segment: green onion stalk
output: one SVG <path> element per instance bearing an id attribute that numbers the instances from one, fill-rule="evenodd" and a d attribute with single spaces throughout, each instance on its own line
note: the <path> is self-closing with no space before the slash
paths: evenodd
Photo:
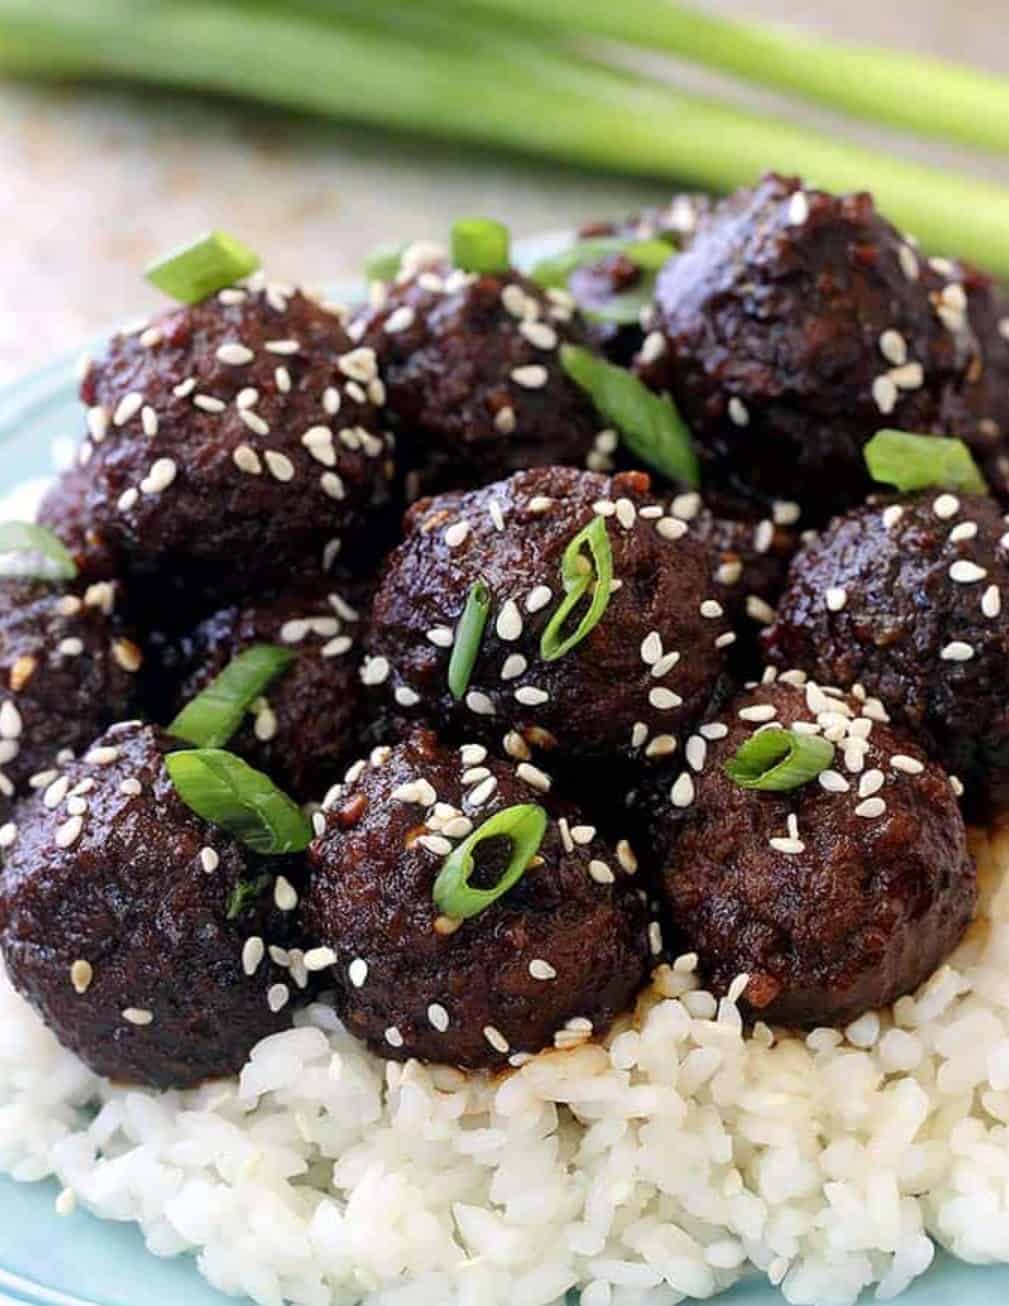
<path id="1" fill-rule="evenodd" d="M 1009 276 L 1009 192 L 993 184 L 956 176 L 667 87 L 654 80 L 622 72 L 569 50 L 563 34 L 525 20 L 506 22 L 498 15 L 431 5 L 298 2 L 274 7 L 246 0 L 134 4 L 133 0 L 46 0 L 0 0 L 0 71 L 58 79 L 122 79 L 240 97 L 267 104 L 472 143 L 512 148 L 564 162 L 659 178 L 718 191 L 749 183 L 766 167 L 802 174 L 833 190 L 872 189 L 885 213 L 935 251 L 953 251 Z"/>

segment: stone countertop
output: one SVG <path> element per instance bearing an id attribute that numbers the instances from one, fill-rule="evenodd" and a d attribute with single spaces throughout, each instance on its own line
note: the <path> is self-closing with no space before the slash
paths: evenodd
<path id="1" fill-rule="evenodd" d="M 274 274 L 318 285 L 356 277 L 368 250 L 384 240 L 443 235 L 454 216 L 476 212 L 502 216 L 519 236 L 630 209 L 661 198 L 672 188 L 493 154 L 398 139 L 352 126 L 306 121 L 233 105 L 137 91 L 0 85 L 0 288 L 0 384 L 110 324 L 135 318 L 158 302 L 138 273 L 148 259 L 212 226 L 229 229 L 259 251 Z M 719 0 L 709 6 L 724 11 L 793 19 L 851 39 L 884 41 L 976 61 L 995 70 L 1009 71 L 1009 37 L 1000 0 L 848 0 L 845 5 L 815 5 L 809 0 Z M 955 150 L 928 147 L 909 150 L 939 161 L 962 162 Z M 975 168 L 1009 182 L 1009 162 L 987 160 Z M 772 96 L 750 96 L 750 101 L 780 110 Z M 807 121 L 825 117 L 803 109 Z"/>

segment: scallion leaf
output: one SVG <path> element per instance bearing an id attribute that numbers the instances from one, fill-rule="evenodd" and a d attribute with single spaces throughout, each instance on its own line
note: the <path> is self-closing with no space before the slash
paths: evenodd
<path id="1" fill-rule="evenodd" d="M 12 521 L 0 524 L 0 576 L 39 579 L 51 581 L 76 579 L 78 569 L 71 555 L 54 533 L 45 527 L 32 523 Z"/>
<path id="2" fill-rule="evenodd" d="M 987 484 L 966 444 L 958 439 L 941 436 L 915 434 L 891 429 L 885 429 L 876 433 L 864 447 L 863 455 L 870 474 L 876 482 L 894 486 L 903 493 L 932 487 L 981 494 L 989 493 Z"/>
<path id="3" fill-rule="evenodd" d="M 182 801 L 203 819 L 221 827 L 254 851 L 266 855 L 280 855 L 302 851 L 313 839 L 312 827 L 300 808 L 264 774 L 255 770 L 235 755 L 219 749 L 198 749 L 170 753 L 165 759 L 168 773 Z"/>
<path id="4" fill-rule="evenodd" d="M 470 218 L 456 221 L 453 225 L 451 233 L 451 252 L 453 265 L 467 272 L 479 274 L 506 273 L 510 267 L 510 234 L 508 228 L 495 220 L 483 218 Z"/>
<path id="5" fill-rule="evenodd" d="M 457 628 L 448 670 L 448 684 L 454 699 L 459 700 L 465 695 L 479 650 L 492 602 L 492 594 L 486 582 L 481 578 L 471 585 L 464 610 Z"/>
<path id="6" fill-rule="evenodd" d="M 234 238 L 222 232 L 214 231 L 150 264 L 145 271 L 146 280 L 166 294 L 184 304 L 196 303 L 250 275 L 260 268 L 260 258 Z"/>
<path id="7" fill-rule="evenodd" d="M 536 804 L 520 804 L 501 810 L 488 819 L 453 850 L 444 861 L 433 886 L 433 902 L 444 915 L 458 920 L 471 918 L 484 910 L 504 895 L 522 878 L 541 845 L 547 826 L 547 813 Z M 496 884 L 491 889 L 477 889 L 470 886 L 469 881 L 474 869 L 474 852 L 478 845 L 493 838 L 506 838 L 512 843 L 512 853 L 507 866 Z"/>
<path id="8" fill-rule="evenodd" d="M 366 278 L 369 282 L 376 281 L 388 281 L 394 279 L 399 272 L 403 255 L 406 245 L 402 243 L 379 245 L 366 258 L 364 270 Z"/>
<path id="9" fill-rule="evenodd" d="M 544 661 L 559 660 L 581 643 L 602 619 L 612 596 L 613 566 L 612 550 L 604 518 L 597 516 L 569 542 L 562 559 L 562 579 L 566 595 L 554 612 L 541 636 L 540 654 Z M 588 609 L 573 632 L 565 637 L 562 632 L 591 588 L 591 598 Z M 591 568 L 581 551 L 587 546 L 593 562 Z"/>
<path id="10" fill-rule="evenodd" d="M 614 295 L 603 302 L 582 308 L 583 315 L 590 320 L 625 325 L 639 324 L 643 311 L 653 305 L 655 290 L 655 274 L 643 273 L 637 285 L 631 289 Z"/>
<path id="11" fill-rule="evenodd" d="M 699 467 L 689 431 L 671 400 L 649 390 L 628 370 L 606 362 L 584 347 L 564 344 L 561 349 L 561 362 L 568 376 L 589 395 L 601 415 L 618 429 L 627 448 L 647 465 L 673 480 L 692 488 L 699 485 Z"/>
<path id="12" fill-rule="evenodd" d="M 182 710 L 168 728 L 171 734 L 201 748 L 221 748 L 227 743 L 238 728 L 251 705 L 280 673 L 290 666 L 297 656 L 293 650 L 277 646 L 261 644 L 253 646 L 235 657 L 213 681 Z"/>
<path id="13" fill-rule="evenodd" d="M 557 254 L 543 259 L 536 263 L 529 274 L 531 279 L 544 288 L 566 288 L 571 274 L 580 268 L 591 266 L 614 254 L 621 254 L 644 271 L 658 272 L 676 252 L 670 244 L 660 239 L 636 240 L 618 237 L 600 237 L 579 241 Z"/>
<path id="14" fill-rule="evenodd" d="M 835 752 L 833 744 L 821 736 L 796 733 L 792 730 L 774 727 L 758 731 L 741 745 L 732 759 L 725 764 L 725 772 L 736 784 L 744 788 L 778 792 L 792 790 L 814 779 L 831 765 Z"/>
<path id="15" fill-rule="evenodd" d="M 230 921 L 236 918 L 248 907 L 252 906 L 271 882 L 273 877 L 268 873 L 263 873 L 254 880 L 238 882 L 229 897 L 226 912 L 226 919 Z"/>

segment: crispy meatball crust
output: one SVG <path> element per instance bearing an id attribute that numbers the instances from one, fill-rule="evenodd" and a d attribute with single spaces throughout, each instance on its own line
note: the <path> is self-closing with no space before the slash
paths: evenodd
<path id="1" fill-rule="evenodd" d="M 62 523 L 78 519 L 115 554 L 130 575 L 183 575 L 195 589 L 241 589 L 268 577 L 282 578 L 308 555 L 334 554 L 340 540 L 342 560 L 352 563 L 374 504 L 386 495 L 390 447 L 380 428 L 378 405 L 384 398 L 373 353 L 354 346 L 337 316 L 299 292 L 270 288 L 226 291 L 199 304 L 170 310 L 141 333 L 113 337 L 105 356 L 90 367 L 80 388 L 89 412 L 90 435 L 82 450 L 83 466 L 44 509 L 43 520 L 58 531 Z"/>
<path id="2" fill-rule="evenodd" d="M 703 713 L 718 688 L 731 631 L 712 589 L 710 553 L 685 522 L 651 497 L 648 476 L 627 472 L 612 478 L 566 468 L 528 470 L 484 489 L 420 501 L 408 514 L 406 540 L 387 562 L 373 606 L 363 680 L 383 687 L 402 719 L 421 719 L 465 738 L 475 733 L 498 740 L 508 730 L 571 756 L 610 754 L 641 756 L 658 736 L 669 741 Z M 618 588 L 591 634 L 560 660 L 543 661 L 539 640 L 562 596 L 561 561 L 568 543 L 598 514 L 605 518 Z M 456 702 L 447 686 L 452 638 L 472 585 L 482 577 L 494 600 L 465 697 Z"/>
<path id="3" fill-rule="evenodd" d="M 912 990 L 929 976 L 957 944 L 972 916 L 976 901 L 976 871 L 967 849 L 965 828 L 949 776 L 900 728 L 860 714 L 867 705 L 853 697 L 827 696 L 817 685 L 779 682 L 744 691 L 710 726 L 699 769 L 663 797 L 662 815 L 673 824 L 675 843 L 663 876 L 664 898 L 684 949 L 697 952 L 704 981 L 720 995 L 738 975 L 749 975 L 743 1001 L 752 1016 L 787 1025 L 841 1025 Z M 825 734 L 840 738 L 832 768 L 823 777 L 784 794 L 739 788 L 724 772 L 725 763 L 768 718 L 787 729 L 798 722 L 818 723 Z M 856 730 L 871 730 L 864 742 Z"/>
<path id="4" fill-rule="evenodd" d="M 450 751 L 419 730 L 405 743 L 373 753 L 371 763 L 354 768 L 342 792 L 330 796 L 321 834 L 309 851 L 314 870 L 304 916 L 307 931 L 335 954 L 336 1007 L 347 1028 L 383 1056 L 399 1059 L 414 1057 L 477 1069 L 502 1067 L 516 1054 L 534 1053 L 554 1042 L 566 1047 L 592 1033 L 603 1034 L 617 1014 L 630 1007 L 645 977 L 649 949 L 646 907 L 635 882 L 627 849 L 618 856 L 573 809 L 555 806 L 549 797 L 478 745 Z M 446 851 L 499 810 L 527 802 L 547 806 L 551 817 L 536 861 L 515 887 L 479 914 L 446 931 L 431 893 Z"/>
<path id="5" fill-rule="evenodd" d="M 188 669 L 173 706 L 176 711 L 202 691 L 235 658 L 255 644 L 284 645 L 297 654 L 297 660 L 272 683 L 227 747 L 270 775 L 278 785 L 302 801 L 321 795 L 359 748 L 355 727 L 363 691 L 359 674 L 359 638 L 368 595 L 361 585 L 345 588 L 326 583 L 223 609 L 201 623 L 185 642 L 181 657 Z"/>
<path id="6" fill-rule="evenodd" d="M 62 1043 L 101 1075 L 160 1088 L 183 1087 L 239 1070 L 257 1040 L 290 1026 L 293 978 L 263 953 L 263 943 L 288 946 L 294 941 L 293 915 L 274 908 L 271 887 L 278 870 L 296 880 L 293 859 L 256 859 L 219 828 L 202 821 L 178 798 L 164 765 L 164 755 L 180 745 L 158 729 L 127 722 L 110 728 L 81 760 L 67 766 L 48 791 L 17 808 L 17 837 L 0 872 L 0 939 L 9 977 Z M 238 885 L 262 883 L 237 913 L 231 898 Z"/>
<path id="7" fill-rule="evenodd" d="M 695 435 L 709 484 L 766 500 L 778 497 L 800 500 L 818 521 L 862 498 L 869 485 L 861 447 L 883 425 L 915 431 L 942 430 L 942 402 L 947 389 L 962 384 L 979 349 L 964 312 L 962 287 L 923 259 L 877 211 L 869 194 L 835 196 L 801 187 L 798 180 L 769 175 L 752 191 L 741 191 L 723 203 L 686 252 L 666 265 L 657 282 L 656 325 L 667 347 L 643 352 L 637 366 L 652 387 L 671 391 Z"/>
<path id="8" fill-rule="evenodd" d="M 767 654 L 779 666 L 800 665 L 821 680 L 845 687 L 860 683 L 921 740 L 924 746 L 958 776 L 977 780 L 1009 765 L 1009 542 L 1004 542 L 1007 526 L 994 499 L 930 491 L 907 499 L 873 502 L 838 519 L 795 557 L 774 626 L 764 635 Z"/>
<path id="9" fill-rule="evenodd" d="M 5 819 L 15 793 L 56 764 L 57 755 L 66 750 L 74 753 L 87 746 L 104 727 L 130 713 L 134 700 L 137 674 L 142 664 L 142 653 L 115 613 L 120 588 L 112 583 L 99 582 L 78 592 L 68 587 L 28 580 L 1 580 L 0 585 L 0 818 Z"/>
<path id="10" fill-rule="evenodd" d="M 479 486 L 524 468 L 558 463 L 585 465 L 605 424 L 584 394 L 563 372 L 557 348 L 562 343 L 585 344 L 588 332 L 566 292 L 546 292 L 516 272 L 476 277 L 439 263 L 384 288 L 379 304 L 358 320 L 362 342 L 376 352 L 387 387 L 388 407 L 404 461 L 411 467 L 410 495 Z"/>

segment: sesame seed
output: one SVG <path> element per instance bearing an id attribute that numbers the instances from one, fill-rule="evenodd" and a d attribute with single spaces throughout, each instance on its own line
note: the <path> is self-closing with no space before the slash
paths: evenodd
<path id="1" fill-rule="evenodd" d="M 791 837 L 771 837 L 768 841 L 770 847 L 776 851 L 789 855 L 797 855 L 802 853 L 805 849 L 805 845 L 802 840 Z"/>
<path id="2" fill-rule="evenodd" d="M 429 642 L 440 648 L 448 648 L 452 647 L 454 640 L 453 631 L 447 627 L 442 626 L 432 628 L 426 632 L 426 637 Z"/>
<path id="3" fill-rule="evenodd" d="M 144 434 L 150 437 L 157 435 L 159 428 L 159 420 L 156 411 L 149 405 L 145 405 L 141 410 L 141 415 L 142 427 Z"/>
<path id="4" fill-rule="evenodd" d="M 320 478 L 320 485 L 324 493 L 329 497 L 335 500 L 342 500 L 345 496 L 345 487 L 341 478 L 336 472 L 326 471 Z"/>
<path id="5" fill-rule="evenodd" d="M 240 471 L 250 475 L 260 475 L 262 471 L 262 465 L 258 453 L 246 444 L 241 444 L 234 449 L 232 456 L 233 462 Z"/>
<path id="6" fill-rule="evenodd" d="M 439 1032 L 443 1033 L 448 1029 L 450 1021 L 448 1013 L 442 1004 L 432 1003 L 427 1007 L 427 1017 L 431 1025 Z"/>
<path id="7" fill-rule="evenodd" d="M 956 496 L 946 493 L 938 496 L 933 503 L 933 512 L 941 519 L 948 519 L 952 517 L 959 511 L 960 503 Z"/>
<path id="8" fill-rule="evenodd" d="M 251 936 L 244 942 L 241 958 L 243 971 L 246 975 L 251 977 L 258 968 L 265 955 L 265 946 L 261 937 Z"/>
<path id="9" fill-rule="evenodd" d="M 721 604 L 713 599 L 706 599 L 700 605 L 699 611 L 701 616 L 707 619 L 716 619 L 722 617 L 724 612 Z"/>
<path id="10" fill-rule="evenodd" d="M 90 765 L 105 766 L 114 764 L 120 756 L 119 749 L 113 746 L 101 746 L 91 749 L 87 754 L 85 759 Z"/>
<path id="11" fill-rule="evenodd" d="M 118 427 L 125 425 L 139 412 L 144 402 L 144 396 L 138 392 L 128 392 L 119 402 L 113 414 L 113 424 Z"/>
<path id="12" fill-rule="evenodd" d="M 462 519 L 446 529 L 443 536 L 445 544 L 450 548 L 455 548 L 460 546 L 466 539 L 470 532 L 470 524 L 466 519 Z"/>
<path id="13" fill-rule="evenodd" d="M 1001 607 L 1001 601 L 1000 590 L 996 585 L 992 584 L 985 590 L 981 600 L 981 608 L 984 615 L 989 618 L 995 618 L 1000 615 Z"/>
<path id="14" fill-rule="evenodd" d="M 967 584 L 976 582 L 986 577 L 987 573 L 986 569 L 966 559 L 959 559 L 949 567 L 949 576 L 954 582 Z"/>
<path id="15" fill-rule="evenodd" d="M 544 388 L 548 381 L 548 373 L 546 368 L 539 364 L 531 364 L 514 368 L 511 372 L 511 378 L 515 383 L 523 388 L 532 390 Z"/>
<path id="16" fill-rule="evenodd" d="M 480 807 L 489 800 L 497 788 L 497 780 L 494 776 L 490 776 L 468 793 L 467 800 L 472 807 Z"/>
<path id="17" fill-rule="evenodd" d="M 9 700 L 5 700 L 0 707 L 0 737 L 7 739 L 15 739 L 21 736 L 23 729 L 23 721 L 20 713 L 14 704 Z"/>
<path id="18" fill-rule="evenodd" d="M 891 328 L 881 333 L 879 340 L 879 348 L 881 353 L 886 360 L 895 366 L 900 366 L 906 363 L 908 354 L 906 341 L 900 332 Z"/>
<path id="19" fill-rule="evenodd" d="M 667 346 L 666 341 L 662 333 L 658 331 L 652 331 L 644 339 L 640 352 L 640 358 L 643 363 L 648 364 L 656 361 L 665 354 Z"/>
<path id="20" fill-rule="evenodd" d="M 389 315 L 384 324 L 384 331 L 388 334 L 396 334 L 408 329 L 413 325 L 416 317 L 415 311 L 410 305 L 400 305 Z"/>
<path id="21" fill-rule="evenodd" d="M 534 613 L 540 610 L 550 603 L 552 596 L 552 592 L 548 586 L 541 585 L 534 588 L 529 594 L 526 599 L 525 605 L 527 612 Z"/>
<path id="22" fill-rule="evenodd" d="M 612 871 L 606 863 L 597 859 L 592 859 L 589 863 L 588 869 L 590 877 L 596 882 L 600 884 L 611 884 L 615 882 L 615 877 Z"/>
<path id="23" fill-rule="evenodd" d="M 825 593 L 825 600 L 828 610 L 832 612 L 839 612 L 845 607 L 847 600 L 847 591 L 841 587 L 829 587 Z"/>
<path id="24" fill-rule="evenodd" d="M 647 665 L 651 666 L 658 662 L 662 655 L 662 644 L 661 637 L 658 632 L 653 630 L 643 639 L 640 649 L 641 658 Z"/>
<path id="25" fill-rule="evenodd" d="M 663 941 L 660 923 L 656 921 L 651 921 L 648 927 L 648 936 L 650 952 L 653 956 L 657 956 L 662 952 L 663 946 Z"/>
<path id="26" fill-rule="evenodd" d="M 530 961 L 528 968 L 529 973 L 532 978 L 542 981 L 549 981 L 557 978 L 557 971 L 550 963 L 545 960 L 536 958 Z"/>
<path id="27" fill-rule="evenodd" d="M 678 808 L 686 808 L 694 801 L 695 791 L 693 779 L 687 771 L 680 773 L 670 792 L 670 797 L 674 806 Z"/>
<path id="28" fill-rule="evenodd" d="M 749 722 L 767 722 L 773 720 L 777 715 L 777 708 L 772 704 L 757 704 L 739 710 L 738 717 L 742 720 Z"/>
<path id="29" fill-rule="evenodd" d="M 515 641 L 521 636 L 523 629 L 523 622 L 517 606 L 513 599 L 508 599 L 500 611 L 496 623 L 496 631 L 499 638 L 505 641 Z"/>
<path id="30" fill-rule="evenodd" d="M 274 887 L 274 901 L 277 908 L 283 912 L 293 911 L 297 906 L 299 901 L 297 892 L 284 875 L 278 875 Z"/>
<path id="31" fill-rule="evenodd" d="M 683 701 L 681 697 L 672 691 L 664 687 L 659 686 L 652 688 L 649 692 L 648 698 L 650 705 L 659 710 L 672 710 L 682 705 Z"/>
<path id="32" fill-rule="evenodd" d="M 849 792 L 850 784 L 841 774 L 834 770 L 828 769 L 819 773 L 818 780 L 821 786 L 826 792 L 835 793 Z"/>
<path id="33" fill-rule="evenodd" d="M 508 656 L 502 665 L 500 675 L 502 680 L 507 681 L 516 679 L 523 675 L 528 668 L 527 659 L 521 654 L 516 653 Z"/>
<path id="34" fill-rule="evenodd" d="M 670 541 L 680 540 L 687 531 L 687 527 L 684 521 L 668 515 L 657 520 L 655 527 L 657 533 L 663 538 Z"/>
<path id="35" fill-rule="evenodd" d="M 549 700 L 549 693 L 535 686 L 523 686 L 516 690 L 514 696 L 517 702 L 525 706 L 540 706 Z"/>
<path id="36" fill-rule="evenodd" d="M 366 657 L 360 673 L 361 682 L 367 686 L 378 686 L 386 681 L 390 673 L 391 668 L 387 659 L 380 656 Z"/>
<path id="37" fill-rule="evenodd" d="M 483 1028 L 483 1035 L 486 1040 L 494 1050 L 502 1054 L 507 1054 L 510 1050 L 510 1045 L 508 1041 L 496 1027 L 488 1025 Z"/>
<path id="38" fill-rule="evenodd" d="M 83 820 L 81 816 L 73 816 L 60 826 L 56 831 L 55 840 L 57 847 L 64 849 L 71 847 L 81 836 L 83 829 Z"/>
<path id="39" fill-rule="evenodd" d="M 527 762 L 521 762 L 516 768 L 516 773 L 519 779 L 542 792 L 549 792 L 552 786 L 552 781 L 550 776 L 539 768 Z"/>
<path id="40" fill-rule="evenodd" d="M 507 405 L 498 410 L 494 419 L 494 426 L 501 434 L 511 434 L 516 430 L 517 424 L 517 420 L 514 407 Z"/>
<path id="41" fill-rule="evenodd" d="M 93 967 L 86 959 L 76 959 L 70 967 L 70 981 L 73 988 L 78 995 L 83 995 L 89 987 L 93 978 Z"/>
<path id="42" fill-rule="evenodd" d="M 792 194 L 788 202 L 787 219 L 789 225 L 798 226 L 802 225 L 809 219 L 809 205 L 808 198 L 801 189 Z"/>
<path id="43" fill-rule="evenodd" d="M 127 1007 L 121 1011 L 122 1018 L 132 1025 L 139 1026 L 149 1026 L 153 1021 L 153 1015 L 149 1010 L 131 1007 Z"/>
<path id="44" fill-rule="evenodd" d="M 82 655 L 84 651 L 84 645 L 82 640 L 77 637 L 69 637 L 59 641 L 57 648 L 60 655 L 68 657 L 77 657 Z"/>
<path id="45" fill-rule="evenodd" d="M 43 795 L 43 802 L 45 807 L 50 810 L 57 808 L 63 801 L 69 789 L 69 779 L 65 776 L 61 776 L 50 784 Z"/>
<path id="46" fill-rule="evenodd" d="M 271 353 L 279 355 L 292 355 L 298 352 L 300 345 L 298 341 L 291 339 L 282 339 L 280 340 L 273 340 L 264 342 L 264 349 Z"/>
<path id="47" fill-rule="evenodd" d="M 354 988 L 362 988 L 367 979 L 369 970 L 368 962 L 361 958 L 355 958 L 350 964 L 348 968 L 348 977 L 351 984 Z"/>
<path id="48" fill-rule="evenodd" d="M 283 983 L 276 983 L 269 988 L 267 994 L 267 1001 L 270 1011 L 277 1015 L 287 1004 L 290 996 L 290 991 L 287 985 Z"/>
<path id="49" fill-rule="evenodd" d="M 704 768 L 707 751 L 707 742 L 699 735 L 693 735 L 688 738 L 685 749 L 685 756 L 688 763 L 695 772 L 700 772 Z"/>
<path id="50" fill-rule="evenodd" d="M 536 321 L 527 320 L 520 323 L 518 330 L 525 339 L 536 348 L 548 351 L 553 350 L 557 347 L 558 339 L 556 331 L 548 324 Z"/>
<path id="51" fill-rule="evenodd" d="M 529 500 L 528 507 L 530 511 L 537 515 L 541 515 L 549 511 L 553 507 L 554 501 L 550 496 L 537 495 L 533 497 Z"/>
<path id="52" fill-rule="evenodd" d="M 480 691 L 469 691 L 466 696 L 465 702 L 468 709 L 477 715 L 491 716 L 496 714 L 495 706 L 488 695 Z"/>
<path id="53" fill-rule="evenodd" d="M 884 775 L 879 769 L 873 768 L 863 773 L 860 779 L 858 787 L 858 797 L 867 798 L 878 792 L 884 786 Z"/>
<path id="54" fill-rule="evenodd" d="M 193 399 L 194 406 L 210 414 L 219 414 L 225 411 L 226 405 L 223 401 L 213 396 L 202 394 L 196 394 Z"/>
<path id="55" fill-rule="evenodd" d="M 589 825 L 578 825 L 570 829 L 571 840 L 578 846 L 585 846 L 592 842 L 596 835 L 596 827 Z"/>
<path id="56" fill-rule="evenodd" d="M 290 458 L 279 452 L 272 450 L 267 450 L 264 455 L 265 461 L 270 472 L 277 481 L 284 483 L 289 482 L 295 477 L 295 468 Z"/>
<path id="57" fill-rule="evenodd" d="M 216 351 L 216 358 L 224 364 L 234 366 L 243 366 L 252 362 L 255 356 L 253 351 L 243 344 L 235 342 L 227 342 L 218 347 Z"/>
<path id="58" fill-rule="evenodd" d="M 899 391 L 894 382 L 886 375 L 882 375 L 875 378 L 872 384 L 872 397 L 880 412 L 885 415 L 889 415 L 894 409 L 899 398 Z"/>
<path id="59" fill-rule="evenodd" d="M 8 822 L 0 827 L 0 849 L 9 849 L 16 842 L 18 831 L 16 824 L 13 822 Z"/>
<path id="60" fill-rule="evenodd" d="M 863 818 L 870 819 L 882 816 L 886 810 L 886 803 L 882 798 L 876 797 L 870 797 L 855 807 L 855 814 Z"/>
<path id="61" fill-rule="evenodd" d="M 403 1047 L 404 1043 L 403 1037 L 398 1028 L 394 1026 L 390 1026 L 385 1031 L 384 1037 L 386 1041 L 390 1046 L 398 1049 Z"/>
<path id="62" fill-rule="evenodd" d="M 218 853 L 211 847 L 204 847 L 200 853 L 200 859 L 202 868 L 205 873 L 210 874 L 214 872 L 218 867 L 220 861 Z"/>
<path id="63" fill-rule="evenodd" d="M 916 281 L 919 276 L 919 263 L 916 254 L 908 244 L 901 244 L 898 249 L 898 257 L 901 269 L 906 279 L 910 281 Z"/>
<path id="64" fill-rule="evenodd" d="M 150 495 L 158 494 L 169 488 L 176 479 L 177 471 L 176 463 L 172 460 L 167 458 L 160 458 L 153 463 L 146 478 L 140 484 L 140 488 L 143 493 Z"/>
<path id="65" fill-rule="evenodd" d="M 239 408 L 238 415 L 243 424 L 254 433 L 261 436 L 267 436 L 270 432 L 270 426 L 262 417 L 250 408 Z"/>
<path id="66" fill-rule="evenodd" d="M 940 658 L 946 661 L 963 662 L 973 659 L 975 652 L 972 646 L 962 641 L 951 641 L 940 651 Z"/>
<path id="67" fill-rule="evenodd" d="M 924 763 L 917 759 L 903 754 L 896 754 L 891 756 L 890 763 L 894 769 L 910 775 L 914 775 L 922 773 L 925 768 Z"/>
<path id="68" fill-rule="evenodd" d="M 978 527 L 976 522 L 966 521 L 955 525 L 949 533 L 949 540 L 954 543 L 974 539 L 978 533 Z"/>
<path id="69" fill-rule="evenodd" d="M 889 378 L 900 390 L 915 390 L 921 388 L 924 382 L 924 369 L 920 363 L 913 361 L 898 367 L 892 368 L 888 374 Z"/>
<path id="70" fill-rule="evenodd" d="M 952 775 L 949 777 L 951 789 L 957 797 L 961 797 L 965 791 L 962 783 L 957 776 Z"/>
<path id="71" fill-rule="evenodd" d="M 650 741 L 645 751 L 647 757 L 661 757 L 674 753 L 678 745 L 675 737 L 668 734 L 658 734 Z M 634 747 L 640 747 L 644 741 L 644 737 L 634 743 Z"/>
<path id="72" fill-rule="evenodd" d="M 749 412 L 744 402 L 736 396 L 731 396 L 728 402 L 728 414 L 731 420 L 736 426 L 743 427 L 748 425 L 750 418 Z"/>
<path id="73" fill-rule="evenodd" d="M 444 857 L 451 853 L 453 847 L 449 839 L 436 835 L 425 835 L 420 837 L 415 841 L 421 847 L 435 855 Z"/>

